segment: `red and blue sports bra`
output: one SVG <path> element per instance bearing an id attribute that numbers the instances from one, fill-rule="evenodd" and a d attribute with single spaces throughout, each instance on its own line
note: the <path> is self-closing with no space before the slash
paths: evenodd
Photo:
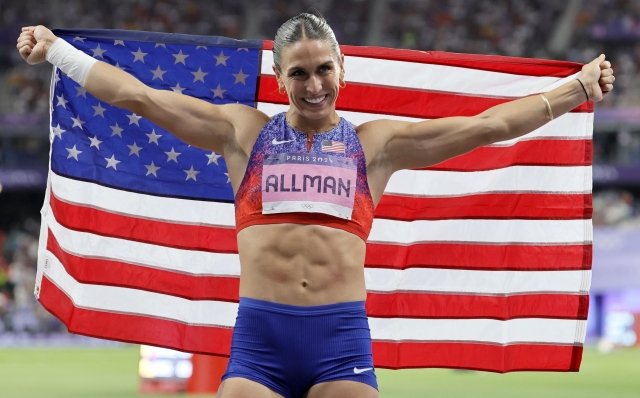
<path id="1" fill-rule="evenodd" d="M 307 134 L 294 129 L 287 123 L 284 112 L 274 116 L 262 129 L 253 147 L 244 177 L 235 197 L 236 228 L 238 232 L 251 225 L 289 223 L 325 226 L 344 230 L 354 234 L 366 241 L 372 225 L 374 207 L 367 180 L 365 156 L 354 126 L 342 118 L 337 126 L 330 131 L 313 135 L 311 150 L 307 151 Z"/>

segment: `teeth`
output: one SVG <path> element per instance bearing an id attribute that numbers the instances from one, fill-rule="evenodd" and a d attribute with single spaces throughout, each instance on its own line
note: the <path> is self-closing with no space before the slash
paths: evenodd
<path id="1" fill-rule="evenodd" d="M 305 98 L 304 98 L 307 102 L 315 104 L 320 103 L 326 96 L 325 94 L 325 96 L 318 98 L 313 99 Z"/>

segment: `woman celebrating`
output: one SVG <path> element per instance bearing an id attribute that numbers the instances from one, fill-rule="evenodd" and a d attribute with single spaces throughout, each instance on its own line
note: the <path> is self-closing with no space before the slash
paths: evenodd
<path id="1" fill-rule="evenodd" d="M 340 90 L 344 85 L 344 60 L 332 30 L 324 20 L 311 14 L 302 14 L 282 24 L 274 41 L 274 70 L 281 92 L 289 95 L 290 109 L 271 118 L 254 108 L 235 104 L 217 105 L 168 91 L 151 89 L 123 71 L 80 52 L 42 26 L 23 28 L 16 47 L 30 65 L 48 60 L 100 100 L 131 111 L 163 127 L 187 143 L 223 154 L 235 196 L 238 249 L 241 265 L 239 310 L 233 334 L 230 361 L 219 392 L 219 397 L 378 397 L 371 350 L 371 340 L 364 303 L 366 296 L 364 273 L 365 243 L 372 225 L 373 212 L 390 177 L 396 170 L 427 167 L 481 146 L 525 135 L 588 100 L 599 101 L 613 88 L 613 71 L 603 55 L 583 67 L 581 77 L 547 93 L 504 103 L 473 117 L 453 117 L 415 123 L 379 119 L 356 127 L 338 116 L 334 107 Z"/>

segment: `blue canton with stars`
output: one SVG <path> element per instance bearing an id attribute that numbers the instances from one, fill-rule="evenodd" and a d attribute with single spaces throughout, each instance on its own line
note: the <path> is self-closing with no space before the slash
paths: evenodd
<path id="1" fill-rule="evenodd" d="M 52 142 L 51 167 L 56 174 L 135 192 L 164 196 L 232 202 L 233 195 L 224 161 L 219 154 L 189 146 L 167 131 L 130 111 L 112 106 L 95 98 L 76 83 L 56 69 L 53 76 L 52 119 L 51 138 Z M 148 86 L 162 90 L 171 90 L 216 104 L 237 103 L 254 106 L 258 79 L 261 41 L 240 41 L 227 38 L 131 31 L 63 29 L 53 30 L 55 34 L 89 55 L 115 66 L 131 74 Z"/>

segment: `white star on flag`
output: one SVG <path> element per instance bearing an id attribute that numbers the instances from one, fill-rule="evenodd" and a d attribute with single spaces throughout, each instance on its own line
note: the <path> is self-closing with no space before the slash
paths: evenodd
<path id="1" fill-rule="evenodd" d="M 62 139 L 62 133 L 66 132 L 67 131 L 61 128 L 59 123 L 57 126 L 53 127 L 52 128 L 54 136 L 59 137 L 57 138 Z"/>
<path id="2" fill-rule="evenodd" d="M 114 40 L 114 46 L 120 45 L 125 46 L 124 41 L 122 40 Z"/>
<path id="3" fill-rule="evenodd" d="M 145 135 L 149 137 L 149 141 L 148 143 L 154 142 L 157 145 L 159 145 L 158 139 L 163 135 L 157 135 L 154 128 L 153 130 L 152 128 L 152 133 L 148 134 Z"/>
<path id="4" fill-rule="evenodd" d="M 137 52 L 130 52 L 134 55 L 134 59 L 133 62 L 140 61 L 143 63 L 144 63 L 144 57 L 149 53 L 146 53 L 142 52 L 140 46 L 139 49 L 138 48 Z"/>
<path id="5" fill-rule="evenodd" d="M 94 110 L 94 117 L 98 115 L 99 115 L 104 118 L 104 113 L 106 110 L 106 108 L 103 108 L 99 102 L 97 106 L 92 106 L 92 107 Z"/>
<path id="6" fill-rule="evenodd" d="M 154 47 L 155 48 L 159 47 L 163 47 L 166 48 L 166 44 L 164 43 L 156 43 Z"/>
<path id="7" fill-rule="evenodd" d="M 117 135 L 121 138 L 122 138 L 122 134 L 123 129 L 119 127 L 118 123 L 116 123 L 115 126 L 108 126 L 112 129 L 112 133 L 111 136 Z"/>
<path id="8" fill-rule="evenodd" d="M 183 55 L 182 50 L 181 48 L 178 54 L 171 54 L 175 57 L 175 61 L 174 65 L 180 63 L 181 63 L 186 66 L 185 60 L 189 55 L 184 54 Z"/>
<path id="9" fill-rule="evenodd" d="M 74 127 L 78 127 L 82 130 L 83 130 L 83 126 L 81 126 L 87 122 L 81 120 L 79 115 L 76 118 L 72 117 L 70 118 L 73 120 L 73 124 L 72 128 Z"/>
<path id="10" fill-rule="evenodd" d="M 90 143 L 91 141 L 90 147 L 94 147 L 95 146 L 98 150 L 100 149 L 99 146 L 103 141 L 100 141 L 97 137 L 97 135 L 93 137 L 94 138 L 89 137 Z"/>
<path id="11" fill-rule="evenodd" d="M 204 83 L 204 75 L 205 77 L 208 73 L 207 72 L 203 72 L 199 66 L 199 68 L 197 72 L 190 72 L 194 75 L 194 79 L 193 82 L 200 81 Z"/>
<path id="12" fill-rule="evenodd" d="M 99 57 L 104 58 L 103 55 L 106 51 L 107 50 L 101 49 L 99 43 L 96 48 L 91 50 L 93 53 L 93 57 Z"/>
<path id="13" fill-rule="evenodd" d="M 224 173 L 224 174 L 227 178 L 227 179 L 226 183 L 230 183 L 230 180 L 229 173 Z"/>
<path id="14" fill-rule="evenodd" d="M 156 70 L 151 70 L 152 74 L 153 72 L 153 76 L 152 80 L 157 79 L 159 79 L 163 81 L 163 74 L 164 74 L 168 71 L 162 70 L 161 71 L 160 65 L 158 65 Z"/>
<path id="15" fill-rule="evenodd" d="M 223 99 L 223 93 L 227 91 L 226 89 L 222 89 L 220 84 L 219 83 L 216 89 L 211 89 L 211 90 L 213 93 L 213 98 L 219 97 L 219 98 Z"/>
<path id="16" fill-rule="evenodd" d="M 62 106 L 65 110 L 66 108 L 66 104 L 70 101 L 68 101 L 65 99 L 63 94 L 61 95 L 56 97 L 58 101 L 57 105 L 55 106 Z"/>
<path id="17" fill-rule="evenodd" d="M 196 50 L 202 48 L 204 48 L 206 50 L 208 50 L 208 47 L 207 46 L 203 46 L 199 45 L 200 46 L 196 46 Z"/>
<path id="18" fill-rule="evenodd" d="M 176 86 L 170 88 L 174 91 L 172 92 L 177 92 L 182 94 L 182 91 L 186 89 L 180 86 L 179 81 L 176 85 Z"/>
<path id="19" fill-rule="evenodd" d="M 138 147 L 135 141 L 134 141 L 133 145 L 127 145 L 130 150 L 129 155 L 130 156 L 134 154 L 139 157 L 140 157 L 139 152 L 142 148 L 143 147 Z"/>
<path id="20" fill-rule="evenodd" d="M 167 162 L 168 162 L 172 160 L 178 163 L 177 158 L 181 153 L 175 152 L 174 148 L 172 147 L 170 152 L 165 152 L 165 155 L 166 153 L 168 157 Z"/>
<path id="21" fill-rule="evenodd" d="M 122 161 L 115 160 L 115 155 L 111 155 L 113 156 L 110 158 L 103 158 L 107 161 L 107 165 L 106 168 L 112 167 L 113 169 L 117 171 L 116 165 Z"/>
<path id="22" fill-rule="evenodd" d="M 87 98 L 86 95 L 87 92 L 85 88 L 81 86 L 76 86 L 78 87 L 73 87 L 75 88 L 77 92 L 76 97 L 81 96 L 85 98 L 85 99 Z"/>
<path id="23" fill-rule="evenodd" d="M 157 176 L 156 171 L 160 169 L 160 167 L 154 165 L 153 160 L 150 165 L 145 165 L 148 171 L 147 170 L 146 176 L 148 176 L 149 174 L 153 174 L 156 178 Z"/>
<path id="24" fill-rule="evenodd" d="M 242 69 L 240 69 L 239 73 L 235 74 L 232 74 L 235 78 L 236 79 L 234 83 L 234 84 L 241 83 L 245 85 L 246 85 L 245 79 L 250 75 L 243 73 Z"/>
<path id="25" fill-rule="evenodd" d="M 77 36 L 75 37 L 74 37 L 72 41 L 79 41 L 84 43 L 85 38 L 84 38 Z"/>
<path id="26" fill-rule="evenodd" d="M 215 163 L 217 166 L 218 164 L 218 159 L 222 156 L 214 152 L 210 153 L 212 154 L 205 154 L 205 155 L 209 160 L 207 164 L 208 165 L 212 163 Z"/>
<path id="27" fill-rule="evenodd" d="M 76 145 L 74 145 L 73 148 L 65 148 L 68 152 L 68 154 L 67 159 L 72 158 L 73 158 L 77 161 L 78 161 L 78 157 L 77 156 L 83 152 L 76 149 Z"/>
<path id="28" fill-rule="evenodd" d="M 117 62 L 115 66 L 117 68 L 124 71 L 125 69 L 124 67 L 120 66 L 118 62 Z"/>
<path id="29" fill-rule="evenodd" d="M 55 87 L 60 80 L 61 80 L 59 74 L 60 73 L 55 73 L 54 72 L 53 77 L 54 81 L 53 84 Z"/>
<path id="30" fill-rule="evenodd" d="M 143 117 L 141 116 L 136 115 L 138 114 L 132 113 L 131 115 L 127 115 L 127 118 L 128 116 L 130 122 L 129 125 L 134 124 L 136 124 L 138 127 L 139 125 L 139 120 Z"/>
<path id="31" fill-rule="evenodd" d="M 214 66 L 222 65 L 227 66 L 226 64 L 226 60 L 231 57 L 229 56 L 225 56 L 222 50 L 218 56 L 213 55 L 216 60 L 216 65 Z"/>
<path id="32" fill-rule="evenodd" d="M 196 175 L 200 173 L 200 171 L 195 171 L 192 164 L 190 170 L 183 170 L 187 175 L 187 176 L 185 180 L 186 181 L 190 179 L 194 179 L 192 180 L 197 181 L 196 179 Z"/>

